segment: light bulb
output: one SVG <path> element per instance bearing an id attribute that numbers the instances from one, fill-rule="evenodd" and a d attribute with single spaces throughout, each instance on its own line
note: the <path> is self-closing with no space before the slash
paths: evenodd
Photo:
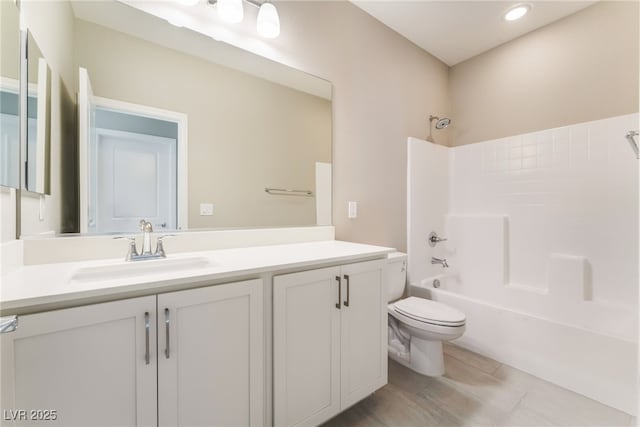
<path id="1" fill-rule="evenodd" d="M 265 2 L 260 7 L 257 19 L 257 32 L 262 36 L 268 38 L 276 38 L 280 33 L 280 22 L 277 10 L 272 3 Z"/>
<path id="2" fill-rule="evenodd" d="M 242 0 L 217 0 L 218 17 L 224 21 L 231 23 L 240 23 L 243 19 L 243 9 Z"/>

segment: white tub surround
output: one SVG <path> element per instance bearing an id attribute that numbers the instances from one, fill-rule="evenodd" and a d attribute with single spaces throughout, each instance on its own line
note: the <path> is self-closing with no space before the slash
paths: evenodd
<path id="1" fill-rule="evenodd" d="M 262 246 L 195 252 L 186 252 L 174 255 L 169 254 L 167 259 L 131 262 L 125 262 L 120 258 L 103 260 L 23 266 L 3 276 L 0 288 L 0 315 L 17 314 L 71 306 L 161 292 L 223 281 L 234 278 L 254 277 L 266 272 L 287 271 L 309 267 L 383 257 L 394 249 L 339 241 L 321 241 L 294 244 Z M 99 270 L 103 268 L 105 277 L 123 266 L 132 269 L 104 280 L 100 278 Z M 162 263 L 169 263 L 165 269 Z"/>
<path id="2" fill-rule="evenodd" d="M 410 137 L 408 168 L 408 273 L 414 294 L 424 288 L 436 299 L 459 309 L 468 315 L 466 334 L 456 343 L 632 414 L 636 411 L 636 389 L 638 314 L 638 162 L 624 137 L 627 132 L 638 127 L 638 113 L 446 149 Z M 432 230 L 449 240 L 430 248 L 425 239 Z M 432 256 L 447 259 L 450 268 L 444 269 L 428 262 Z M 540 347 L 527 344 L 527 337 L 534 337 Z M 432 288 L 434 278 L 440 278 L 440 288 Z"/>

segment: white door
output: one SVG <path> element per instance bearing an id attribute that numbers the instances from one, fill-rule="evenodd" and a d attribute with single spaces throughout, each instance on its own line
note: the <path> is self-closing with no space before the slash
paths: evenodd
<path id="1" fill-rule="evenodd" d="M 157 426 L 157 406 L 156 383 L 157 375 L 155 311 L 156 305 L 155 295 L 120 301 L 22 316 L 15 331 L 0 335 L 1 350 L 2 406 L 3 410 L 55 410 L 55 414 L 13 412 L 14 418 L 27 420 L 14 423 L 3 418 L 3 425 L 15 425 L 80 426 Z M 47 415 L 49 420 L 33 420 Z"/>
<path id="2" fill-rule="evenodd" d="M 342 266 L 343 294 L 343 305 L 341 323 L 341 407 L 344 409 L 352 405 L 387 383 L 387 330 L 386 293 L 384 277 L 386 261 L 371 261 Z"/>
<path id="3" fill-rule="evenodd" d="M 91 159 L 91 169 L 89 173 L 92 178 L 89 209 L 90 215 L 89 230 L 98 233 L 121 232 L 125 231 L 132 232 L 138 231 L 140 219 L 144 219 L 152 223 L 155 231 L 164 229 L 175 230 L 177 225 L 177 199 L 176 195 L 177 177 L 177 143 L 176 139 L 105 129 L 97 129 L 94 146 L 90 147 Z"/>
<path id="4" fill-rule="evenodd" d="M 80 216 L 80 233 L 87 233 L 89 230 L 89 191 L 90 183 L 88 171 L 89 159 L 89 148 L 95 138 L 95 112 L 94 97 L 88 73 L 86 69 L 79 67 L 79 74 L 78 111 L 78 144 L 79 166 L 79 194 Z"/>
<path id="5" fill-rule="evenodd" d="M 159 327 L 158 397 L 160 426 L 223 426 L 227 427 L 264 425 L 264 389 L 263 292 L 261 279 L 158 295 Z"/>
<path id="6" fill-rule="evenodd" d="M 274 385 L 274 425 L 280 427 L 317 425 L 327 420 L 340 411 L 340 310 L 339 287 L 340 267 L 332 267 L 278 276 L 274 277 L 273 317 Z"/>

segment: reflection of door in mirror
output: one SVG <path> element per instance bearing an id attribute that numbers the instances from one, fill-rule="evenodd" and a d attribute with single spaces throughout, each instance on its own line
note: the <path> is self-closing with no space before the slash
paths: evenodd
<path id="1" fill-rule="evenodd" d="M 81 202 L 86 208 L 86 215 L 80 222 L 87 225 L 81 232 L 102 233 L 136 232 L 141 218 L 150 221 L 156 231 L 182 229 L 187 215 L 180 215 L 180 205 L 186 207 L 180 188 L 185 186 L 186 172 L 179 162 L 185 149 L 186 135 L 181 135 L 180 128 L 186 128 L 186 117 L 180 114 L 93 96 L 86 70 L 81 69 L 81 82 L 85 85 L 79 97 L 81 110 L 80 119 L 82 156 L 81 161 L 81 182 L 85 183 L 82 189 Z"/>
<path id="2" fill-rule="evenodd" d="M 114 128 L 122 128 L 132 125 L 144 128 L 150 120 L 144 117 L 116 113 L 106 110 L 96 109 L 96 136 L 90 149 L 90 197 L 89 232 L 103 233 L 116 232 L 131 232 L 137 230 L 141 219 L 151 222 L 156 231 L 163 229 L 176 229 L 177 200 L 176 196 L 177 142 L 177 123 L 171 123 L 176 131 L 174 137 L 163 137 L 152 135 L 152 128 L 142 133 L 109 129 L 100 127 L 102 121 Z"/>
<path id="3" fill-rule="evenodd" d="M 19 188 L 19 157 L 20 153 L 19 136 L 19 71 L 20 49 L 19 11 L 13 1 L 0 1 L 0 8 L 0 149 L 0 186 Z"/>

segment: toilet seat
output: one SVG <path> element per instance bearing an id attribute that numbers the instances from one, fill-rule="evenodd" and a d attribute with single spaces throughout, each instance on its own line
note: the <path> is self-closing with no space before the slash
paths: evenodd
<path id="1" fill-rule="evenodd" d="M 410 297 L 393 303 L 394 310 L 400 314 L 418 322 L 441 326 L 456 327 L 465 325 L 466 317 L 463 313 L 444 304 L 435 301 L 414 297 Z"/>

